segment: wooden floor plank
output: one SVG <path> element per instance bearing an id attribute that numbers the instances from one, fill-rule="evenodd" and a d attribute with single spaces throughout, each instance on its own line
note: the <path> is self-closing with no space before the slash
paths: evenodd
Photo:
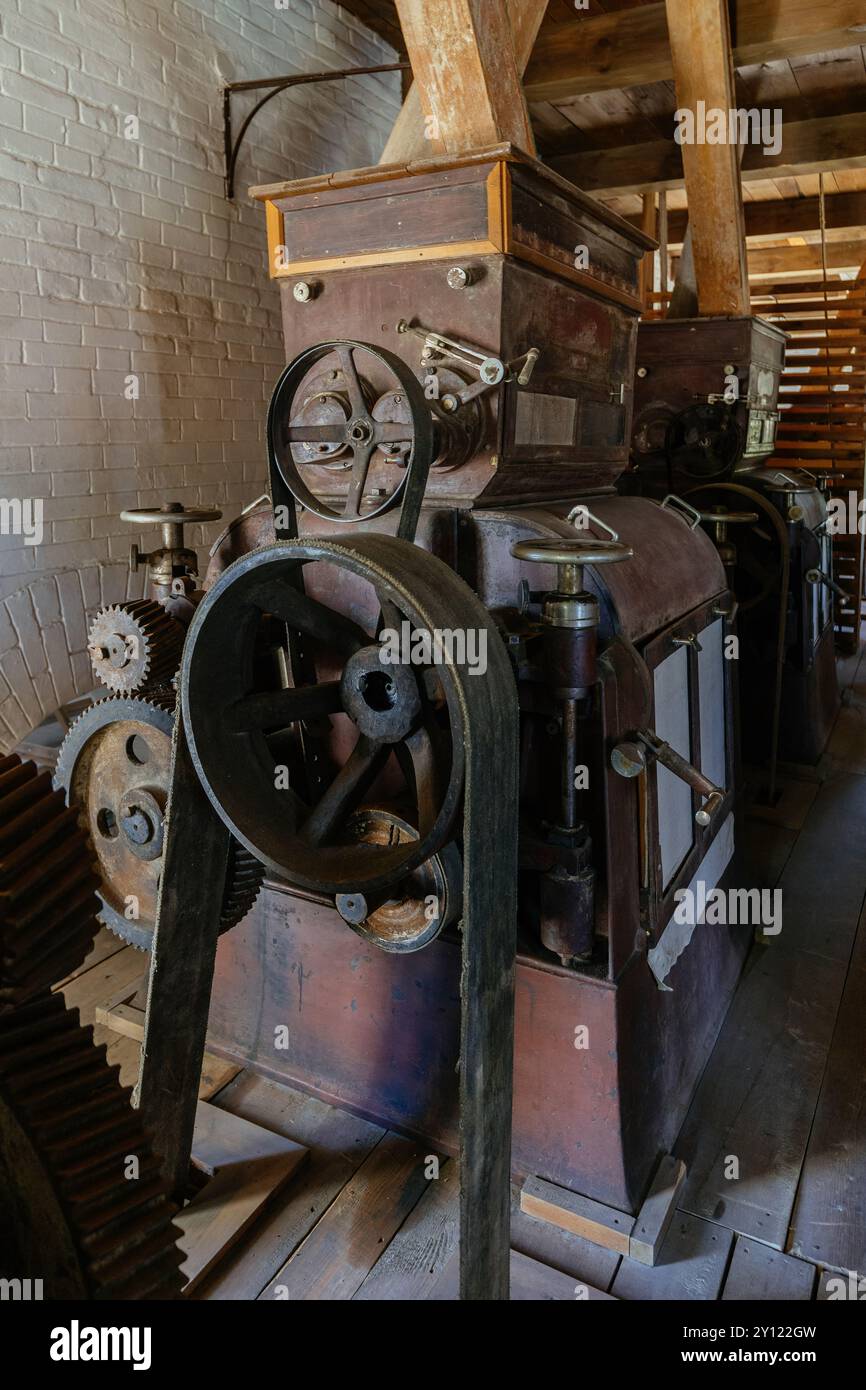
<path id="1" fill-rule="evenodd" d="M 215 1104 L 296 1140 L 309 1149 L 309 1160 L 285 1193 L 277 1196 L 241 1246 L 235 1248 L 199 1291 L 198 1297 L 219 1300 L 245 1300 L 257 1298 L 318 1221 L 383 1136 L 383 1129 L 297 1090 L 246 1071 L 216 1096 Z"/>
<path id="2" fill-rule="evenodd" d="M 864 1046 L 864 1018 L 866 1014 L 866 970 L 861 966 L 866 950 L 866 919 L 861 919 L 854 964 L 849 970 L 803 1170 L 792 1222 L 792 1252 L 834 1270 L 866 1272 L 866 1050 Z"/>
<path id="3" fill-rule="evenodd" d="M 141 977 L 146 961 L 140 952 L 129 946 L 125 946 L 121 950 L 102 960 L 83 973 L 76 976 L 61 988 L 67 1007 L 77 1007 L 83 1024 L 93 1024 L 96 1007 L 121 988 L 128 985 L 133 986 Z"/>
<path id="4" fill-rule="evenodd" d="M 393 1133 L 387 1133 L 327 1210 L 285 1266 L 279 1270 L 260 1296 L 265 1299 L 285 1299 L 292 1301 L 351 1300 L 428 1185 L 424 1163 L 430 1149 Z"/>
<path id="5" fill-rule="evenodd" d="M 57 982 L 56 988 L 63 988 L 68 982 L 121 951 L 129 949 L 123 941 L 107 928 L 101 927 L 94 939 L 92 947 L 87 956 L 80 966 L 63 979 Z"/>
<path id="6" fill-rule="evenodd" d="M 178 1243 L 185 1258 L 181 1268 L 187 1294 L 214 1268 L 250 1227 L 262 1209 L 293 1176 L 309 1155 L 304 1146 L 209 1103 L 198 1103 L 192 1152 L 194 1165 L 209 1176 L 209 1181 L 175 1218 L 182 1233 Z"/>
<path id="7" fill-rule="evenodd" d="M 675 1216 L 664 1242 L 657 1264 L 651 1267 L 626 1258 L 622 1260 L 611 1290 L 613 1297 L 626 1300 L 714 1300 L 719 1296 L 734 1236 L 730 1230 L 679 1211 Z"/>
<path id="8" fill-rule="evenodd" d="M 687 1180 L 679 1203 L 682 1209 L 784 1250 L 802 1162 L 817 1102 L 845 973 L 843 965 L 825 957 L 800 951 L 782 952 L 776 942 L 764 948 L 742 981 L 673 1151 L 687 1164 Z"/>
<path id="9" fill-rule="evenodd" d="M 813 1265 L 793 1258 L 758 1242 L 738 1237 L 721 1297 L 723 1301 L 782 1301 L 811 1300 L 817 1271 Z"/>
<path id="10" fill-rule="evenodd" d="M 866 843 L 866 778 L 848 773 L 823 782 L 781 878 L 783 915 L 782 930 L 774 943 L 785 950 L 802 949 L 847 965 L 866 888 L 866 858 L 851 852 L 852 844 Z M 866 725 L 860 747 L 866 758 Z"/>
<path id="11" fill-rule="evenodd" d="M 510 1301 L 615 1301 L 611 1295 L 512 1249 L 510 1256 Z M 459 1255 L 454 1251 L 428 1296 L 431 1301 L 457 1301 L 459 1297 Z"/>
<path id="12" fill-rule="evenodd" d="M 435 1286 L 442 1271 L 459 1245 L 459 1168 L 456 1160 L 450 1160 L 441 1167 L 438 1179 L 429 1181 L 426 1191 L 367 1276 L 354 1297 L 365 1301 L 418 1301 L 426 1299 Z"/>

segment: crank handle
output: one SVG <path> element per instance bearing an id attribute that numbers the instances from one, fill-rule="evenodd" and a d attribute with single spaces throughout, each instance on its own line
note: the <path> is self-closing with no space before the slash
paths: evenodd
<path id="1" fill-rule="evenodd" d="M 648 760 L 655 759 L 705 799 L 703 805 L 695 812 L 695 822 L 703 827 L 709 825 L 723 803 L 727 794 L 725 789 L 715 785 L 651 729 L 636 730 L 635 738 L 616 745 L 611 752 L 611 765 L 618 774 L 627 778 L 636 777 L 646 770 Z"/>
<path id="2" fill-rule="evenodd" d="M 812 585 L 825 584 L 838 597 L 845 600 L 849 597 L 845 590 L 833 580 L 826 573 L 814 567 L 806 572 L 806 580 Z"/>

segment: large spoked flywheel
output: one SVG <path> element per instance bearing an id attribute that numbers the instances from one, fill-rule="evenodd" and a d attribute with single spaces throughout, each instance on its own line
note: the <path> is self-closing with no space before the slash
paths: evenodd
<path id="1" fill-rule="evenodd" d="M 438 630 L 461 631 L 478 621 L 478 603 L 452 570 L 419 548 L 390 536 L 358 533 L 350 543 L 335 538 L 294 540 L 249 553 L 225 571 L 200 605 L 189 632 L 181 674 L 183 714 L 192 757 L 209 798 L 232 833 L 274 873 L 301 889 L 329 894 L 376 894 L 403 880 L 450 841 L 463 792 L 465 730 L 458 672 L 461 650 L 447 652 L 432 640 Z M 304 650 L 312 677 L 296 683 L 264 679 L 254 657 L 261 624 L 280 618 L 294 642 Z M 355 811 L 366 805 L 393 807 L 418 835 L 357 836 Z M 297 774 L 292 757 L 292 737 L 305 740 L 307 780 Z M 398 660 L 383 660 L 385 628 L 401 638 Z M 486 619 L 484 641 L 501 646 L 494 626 Z"/>

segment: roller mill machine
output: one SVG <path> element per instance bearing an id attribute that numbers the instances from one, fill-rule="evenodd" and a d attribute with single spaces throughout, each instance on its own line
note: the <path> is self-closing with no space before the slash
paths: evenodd
<path id="1" fill-rule="evenodd" d="M 839 703 L 835 661 L 832 595 L 841 592 L 834 580 L 825 480 L 799 468 L 792 473 L 773 465 L 786 337 L 777 327 L 756 317 L 653 320 L 639 325 L 631 470 L 619 483 L 624 492 L 659 498 L 673 492 L 686 500 L 715 541 L 738 606 L 741 737 L 744 756 L 753 763 L 770 763 L 769 792 L 772 796 L 777 758 L 814 765 L 824 750 Z"/>
<path id="2" fill-rule="evenodd" d="M 255 190 L 266 209 L 271 272 L 281 288 L 287 360 L 268 413 L 271 499 L 231 525 L 218 545 L 187 637 L 179 682 L 190 755 L 211 806 L 232 838 L 265 865 L 266 885 L 252 914 L 219 942 L 208 1046 L 446 1150 L 456 1148 L 462 941 L 493 942 L 509 901 L 490 898 L 490 874 L 517 888 L 512 1166 L 631 1212 L 642 1198 L 658 1155 L 671 1145 L 736 983 L 746 945 L 744 933 L 673 919 L 679 889 L 717 883 L 732 853 L 733 675 L 725 654 L 734 604 L 718 549 L 681 504 L 617 495 L 614 484 L 628 463 L 635 361 L 638 262 L 651 242 L 537 161 L 508 146 L 406 166 L 361 170 Z M 463 965 L 463 1036 L 484 993 Z M 503 805 L 519 809 L 519 847 L 513 845 Z M 502 1030 L 497 1058 L 512 1048 Z"/>

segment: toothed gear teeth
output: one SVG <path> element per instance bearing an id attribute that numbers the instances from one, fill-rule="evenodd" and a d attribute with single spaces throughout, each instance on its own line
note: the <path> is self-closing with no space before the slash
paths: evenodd
<path id="1" fill-rule="evenodd" d="M 116 1067 L 107 1065 L 104 1046 L 93 1046 L 93 1031 L 51 986 L 83 962 L 97 929 L 97 880 L 91 847 L 59 790 L 52 790 L 49 776 L 13 754 L 0 759 L 0 1233 L 0 1278 L 42 1279 L 48 1299 L 175 1299 L 182 1287 L 174 1205 L 169 1201 L 156 1159 L 126 1090 L 118 1084 Z M 130 1177 L 129 1159 L 138 1161 L 138 1177 Z"/>
<path id="2" fill-rule="evenodd" d="M 122 940 L 140 950 L 151 950 L 162 858 L 163 817 L 168 795 L 176 691 L 165 686 L 134 695 L 107 697 L 94 704 L 73 722 L 59 750 L 54 782 L 88 830 L 96 850 L 100 878 L 101 920 Z M 257 899 L 265 873 L 259 861 L 232 838 L 220 922 L 220 933 L 229 930 L 245 917 Z"/>
<path id="3" fill-rule="evenodd" d="M 167 613 L 162 605 L 150 599 L 140 599 L 100 609 L 92 622 L 88 639 L 89 651 L 95 676 L 105 686 L 116 693 L 128 693 L 169 684 L 179 666 L 185 633 L 184 627 Z"/>

